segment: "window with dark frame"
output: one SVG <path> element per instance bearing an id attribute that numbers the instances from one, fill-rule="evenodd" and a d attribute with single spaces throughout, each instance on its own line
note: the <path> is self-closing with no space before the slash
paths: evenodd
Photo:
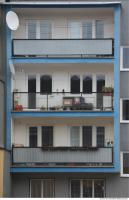
<path id="1" fill-rule="evenodd" d="M 29 147 L 37 147 L 37 127 L 29 127 Z"/>
<path id="2" fill-rule="evenodd" d="M 92 147 L 92 126 L 83 126 L 82 128 L 83 138 L 82 136 L 83 140 L 82 142 L 83 146 L 84 147 Z"/>
<path id="3" fill-rule="evenodd" d="M 76 75 L 72 75 L 74 76 L 71 76 L 71 93 L 74 94 L 79 94 L 80 92 L 80 76 Z"/>
<path id="4" fill-rule="evenodd" d="M 40 93 L 43 94 L 48 94 L 52 93 L 52 77 L 49 75 L 42 75 L 40 78 Z"/>
<path id="5" fill-rule="evenodd" d="M 42 126 L 42 146 L 47 146 L 45 147 L 49 146 L 47 147 L 52 146 L 53 146 L 53 127 L 51 126 Z"/>
<path id="6" fill-rule="evenodd" d="M 92 93 L 92 75 L 87 75 L 89 76 L 84 76 L 83 79 L 83 93 Z"/>
<path id="7" fill-rule="evenodd" d="M 74 198 L 80 197 L 80 180 L 72 180 L 71 183 L 71 197 Z"/>
<path id="8" fill-rule="evenodd" d="M 129 120 L 129 100 L 123 100 L 123 106 L 122 104 L 123 108 L 123 110 L 122 117 L 123 115 L 123 120 Z"/>
<path id="9" fill-rule="evenodd" d="M 97 147 L 104 147 L 105 145 L 105 127 L 97 127 Z"/>

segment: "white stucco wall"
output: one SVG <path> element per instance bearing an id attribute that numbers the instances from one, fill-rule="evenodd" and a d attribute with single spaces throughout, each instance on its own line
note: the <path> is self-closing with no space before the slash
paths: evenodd
<path id="1" fill-rule="evenodd" d="M 40 92 L 40 76 L 45 74 L 53 76 L 52 77 L 52 91 L 55 92 L 62 92 L 63 88 L 66 92 L 70 92 L 70 79 L 72 75 L 79 75 L 80 77 L 80 90 L 82 93 L 83 87 L 83 76 L 86 75 L 92 75 L 93 82 L 92 85 L 92 92 L 96 92 L 96 84 L 97 76 L 100 75 L 105 75 L 105 85 L 108 86 L 114 86 L 114 76 L 113 67 L 112 65 L 104 64 L 51 64 L 35 64 L 37 65 L 32 64 L 26 65 L 19 65 L 15 66 L 16 72 L 14 79 L 14 89 L 18 89 L 18 92 L 28 92 L 28 76 L 31 75 L 35 75 L 36 77 L 36 92 Z M 49 95 L 49 105 L 52 106 L 62 106 L 62 102 L 63 96 L 62 94 L 51 94 L 53 95 Z M 46 96 L 44 95 L 36 94 L 36 107 L 39 108 L 42 106 L 46 106 Z M 18 94 L 19 105 L 20 104 L 24 105 L 22 106 L 28 108 L 28 94 Z M 86 94 L 82 96 L 85 97 L 87 102 L 92 103 L 96 106 L 96 94 Z M 68 96 L 69 94 L 65 95 Z"/>
<path id="2" fill-rule="evenodd" d="M 44 124 L 39 124 L 37 119 L 35 119 L 36 123 L 35 125 L 33 124 L 31 125 L 27 119 L 28 123 L 26 121 L 26 123 L 19 120 L 17 120 L 14 122 L 13 135 L 13 141 L 11 141 L 15 144 L 21 144 L 25 146 L 28 146 L 29 144 L 29 127 L 32 126 L 37 126 L 38 128 L 38 146 L 41 146 L 41 126 L 44 126 Z M 96 146 L 96 127 L 99 126 L 104 126 L 105 128 L 105 145 L 106 145 L 108 141 L 114 141 L 114 136 L 113 132 L 114 132 L 113 124 L 111 121 L 110 123 L 105 121 L 103 125 L 99 122 L 98 124 L 97 120 L 94 120 L 94 122 L 83 123 L 79 122 L 81 124 L 77 124 L 77 126 L 80 126 L 80 146 L 82 146 L 82 126 L 92 126 L 92 145 L 95 146 Z M 71 125 L 67 125 L 67 121 L 69 120 L 65 120 L 64 123 L 65 124 L 57 124 L 52 126 L 54 126 L 53 133 L 53 145 L 56 146 L 70 146 L 70 126 Z M 72 124 L 71 124 L 72 127 L 74 125 Z M 46 126 L 46 123 L 45 124 Z M 48 125 L 49 127 L 49 124 Z"/>
<path id="3" fill-rule="evenodd" d="M 63 9 L 59 8 L 61 9 L 38 9 L 33 11 L 33 9 L 24 9 L 16 10 L 17 13 L 18 11 L 20 21 L 20 25 L 18 29 L 19 30 L 14 31 L 13 34 L 13 38 L 21 39 L 25 39 L 28 37 L 27 34 L 27 20 L 31 19 L 32 20 L 38 20 L 36 21 L 44 20 L 48 20 L 51 22 L 52 26 L 52 38 L 70 38 L 68 28 L 70 22 L 79 22 L 80 24 L 80 39 L 82 36 L 82 22 L 87 21 L 92 21 L 93 33 L 92 37 L 95 38 L 95 21 L 98 20 L 104 20 L 104 37 L 107 38 L 114 38 L 114 28 L 113 11 L 108 9 L 81 9 L 71 9 L 67 10 Z"/>

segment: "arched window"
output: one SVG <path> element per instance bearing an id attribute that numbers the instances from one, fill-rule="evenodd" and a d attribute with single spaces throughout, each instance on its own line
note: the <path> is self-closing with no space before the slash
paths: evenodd
<path id="1" fill-rule="evenodd" d="M 92 76 L 90 75 L 88 76 L 84 76 L 83 79 L 83 93 L 92 93 Z"/>
<path id="2" fill-rule="evenodd" d="M 51 93 L 52 91 L 52 77 L 49 75 L 44 75 L 40 77 L 40 92 L 43 93 Z"/>
<path id="3" fill-rule="evenodd" d="M 75 94 L 80 93 L 80 77 L 78 75 L 74 75 L 72 76 L 71 77 L 71 93 Z"/>

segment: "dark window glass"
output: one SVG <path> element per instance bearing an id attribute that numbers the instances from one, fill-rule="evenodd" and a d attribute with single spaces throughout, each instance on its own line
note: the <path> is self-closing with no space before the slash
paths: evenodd
<path id="1" fill-rule="evenodd" d="M 101 75 L 97 75 L 97 108 L 101 109 L 103 106 L 103 97 L 102 90 L 105 85 L 105 76 L 100 74 Z"/>
<path id="2" fill-rule="evenodd" d="M 123 153 L 123 174 L 129 174 L 129 153 Z"/>
<path id="3" fill-rule="evenodd" d="M 129 100 L 123 100 L 123 120 L 129 120 Z"/>
<path id="4" fill-rule="evenodd" d="M 88 198 L 92 197 L 92 180 L 84 180 L 83 183 L 83 197 L 90 197 Z"/>
<path id="5" fill-rule="evenodd" d="M 92 93 L 92 76 L 85 76 L 83 79 L 83 93 Z"/>
<path id="6" fill-rule="evenodd" d="M 86 147 L 91 147 L 92 145 L 92 126 L 83 126 L 83 146 Z"/>
<path id="7" fill-rule="evenodd" d="M 72 180 L 71 183 L 71 195 L 72 199 L 74 197 L 77 198 L 75 197 L 80 197 L 80 180 Z"/>
<path id="8" fill-rule="evenodd" d="M 80 77 L 76 75 L 75 75 L 71 77 L 71 93 L 75 94 L 80 93 Z"/>
<path id="9" fill-rule="evenodd" d="M 43 93 L 51 93 L 52 91 L 52 77 L 48 75 L 44 75 L 40 77 L 40 92 Z"/>
<path id="10" fill-rule="evenodd" d="M 105 143 L 105 128 L 103 127 L 97 127 L 97 147 L 104 147 Z"/>
<path id="11" fill-rule="evenodd" d="M 41 180 L 31 180 L 31 197 L 33 198 L 37 198 L 35 197 L 40 198 L 42 194 L 41 193 Z"/>
<path id="12" fill-rule="evenodd" d="M 37 127 L 30 127 L 29 130 L 29 146 L 32 147 L 37 147 Z"/>
<path id="13" fill-rule="evenodd" d="M 126 68 L 124 69 L 129 68 L 129 55 L 128 57 L 129 53 L 129 48 L 124 47 L 123 50 L 123 68 Z"/>
<path id="14" fill-rule="evenodd" d="M 37 108 L 36 107 L 36 76 L 34 75 L 29 75 L 28 78 L 28 108 L 33 109 Z"/>
<path id="15" fill-rule="evenodd" d="M 53 127 L 49 126 L 46 126 L 42 127 L 42 146 L 53 146 Z"/>
<path id="16" fill-rule="evenodd" d="M 104 184 L 104 180 L 94 180 L 94 197 L 97 198 L 98 197 L 99 198 L 104 197 L 104 187 L 105 189 Z"/>

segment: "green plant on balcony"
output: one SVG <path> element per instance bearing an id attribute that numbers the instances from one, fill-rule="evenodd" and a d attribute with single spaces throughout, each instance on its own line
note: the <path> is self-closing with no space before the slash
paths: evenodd
<path id="1" fill-rule="evenodd" d="M 40 108 L 41 111 L 45 111 L 46 109 L 46 107 L 42 106 Z"/>
<path id="2" fill-rule="evenodd" d="M 106 96 L 112 96 L 114 91 L 114 88 L 112 86 L 108 87 L 104 86 L 102 89 L 103 95 Z"/>

